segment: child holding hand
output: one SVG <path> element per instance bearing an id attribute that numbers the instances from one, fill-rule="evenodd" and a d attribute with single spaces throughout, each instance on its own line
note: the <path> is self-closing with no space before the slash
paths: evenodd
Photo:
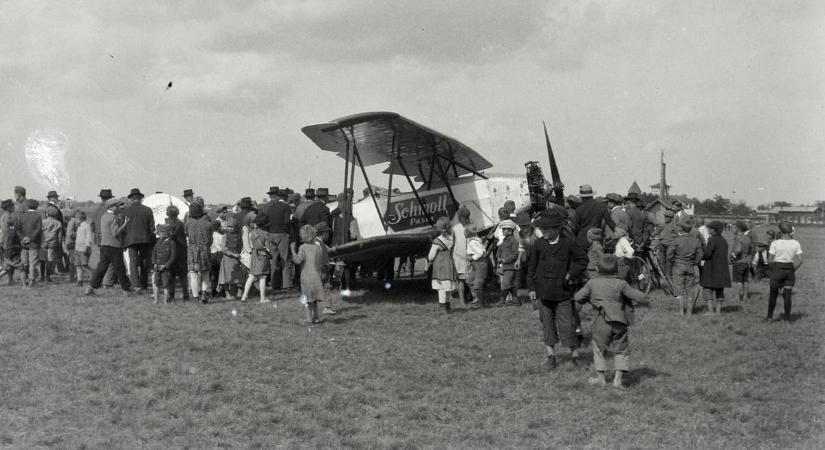
<path id="1" fill-rule="evenodd" d="M 305 225 L 300 228 L 299 233 L 302 243 L 299 249 L 294 242 L 290 244 L 290 248 L 293 262 L 301 266 L 300 277 L 302 296 L 307 308 L 307 317 L 306 321 L 315 324 L 322 322 L 319 316 L 318 307 L 318 302 L 325 299 L 323 284 L 321 276 L 326 260 L 326 251 L 322 243 L 316 241 L 317 231 L 310 225 Z"/>

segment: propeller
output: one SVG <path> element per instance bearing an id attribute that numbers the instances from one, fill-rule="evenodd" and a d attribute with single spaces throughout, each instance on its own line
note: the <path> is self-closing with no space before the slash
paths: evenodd
<path id="1" fill-rule="evenodd" d="M 561 180 L 558 168 L 552 149 L 547 130 L 545 122 L 543 122 L 544 131 L 551 173 L 553 191 L 555 198 L 555 203 L 564 207 L 564 185 Z"/>

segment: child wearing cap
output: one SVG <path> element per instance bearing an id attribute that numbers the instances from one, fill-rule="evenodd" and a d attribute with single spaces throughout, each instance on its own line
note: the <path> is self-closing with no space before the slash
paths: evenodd
<path id="1" fill-rule="evenodd" d="M 59 209 L 49 206 L 46 210 L 46 217 L 43 221 L 43 233 L 42 242 L 41 261 L 45 263 L 45 267 L 41 267 L 41 281 L 46 281 L 51 282 L 51 275 L 55 268 L 57 262 L 60 258 L 60 241 L 59 239 L 62 228 L 62 222 L 58 219 Z"/>
<path id="2" fill-rule="evenodd" d="M 625 281 L 617 277 L 618 269 L 617 258 L 613 255 L 607 254 L 602 257 L 598 265 L 600 277 L 590 280 L 574 296 L 574 300 L 579 303 L 589 302 L 597 313 L 592 325 L 592 349 L 596 376 L 588 380 L 591 384 L 606 385 L 604 374 L 607 368 L 605 356 L 609 350 L 614 356 L 614 373 L 613 386 L 617 388 L 623 388 L 623 374 L 630 369 L 630 356 L 628 328 L 633 322 L 633 302 L 647 304 L 644 293 L 633 288 Z"/>
<path id="3" fill-rule="evenodd" d="M 153 303 L 157 305 L 159 294 L 161 288 L 163 292 L 163 303 L 167 304 L 168 302 L 174 274 L 175 264 L 177 254 L 175 241 L 170 237 L 170 226 L 163 224 L 158 224 L 156 228 L 158 237 L 152 252 L 153 282 Z"/>
<path id="4" fill-rule="evenodd" d="M 689 218 L 680 224 L 680 233 L 668 249 L 667 257 L 672 269 L 672 273 L 674 292 L 680 304 L 680 315 L 692 316 L 695 299 L 695 271 L 702 259 L 702 244 L 697 234 L 691 233 L 694 224 Z"/>
<path id="5" fill-rule="evenodd" d="M 603 255 L 604 251 L 602 240 L 603 240 L 603 233 L 602 229 L 593 227 L 589 229 L 586 235 L 586 238 L 589 245 L 587 252 L 588 262 L 586 272 L 588 280 L 598 277 L 598 263 Z"/>
<path id="6" fill-rule="evenodd" d="M 474 308 L 486 305 L 483 294 L 483 290 L 488 270 L 487 258 L 485 256 L 485 247 L 483 241 L 478 235 L 478 226 L 471 224 L 465 228 L 465 235 L 467 238 L 467 256 L 470 263 L 467 278 L 467 282 L 470 287 L 472 298 L 470 306 Z"/>
<path id="7" fill-rule="evenodd" d="M 75 214 L 76 231 L 74 233 L 74 241 L 72 257 L 75 269 L 78 286 L 83 286 L 84 272 L 89 272 L 89 258 L 92 251 L 93 235 L 90 223 L 87 220 L 87 214 L 83 211 L 79 210 Z"/>
<path id="8" fill-rule="evenodd" d="M 518 299 L 515 282 L 516 273 L 518 269 L 519 251 L 519 240 L 514 236 L 517 226 L 513 221 L 508 219 L 501 222 L 499 226 L 503 234 L 504 238 L 497 248 L 496 258 L 497 262 L 497 272 L 500 278 L 500 284 L 501 296 L 496 305 L 513 305 L 518 303 Z"/>
<path id="9" fill-rule="evenodd" d="M 768 316 L 764 319 L 768 321 L 773 320 L 773 315 L 780 289 L 782 290 L 784 313 L 783 320 L 788 321 L 790 317 L 792 302 L 792 290 L 795 283 L 795 272 L 802 264 L 802 251 L 800 243 L 793 238 L 794 229 L 790 222 L 784 221 L 779 224 L 780 238 L 771 242 L 768 253 L 770 289 L 769 294 Z"/>
<path id="10" fill-rule="evenodd" d="M 452 253 L 454 242 L 452 237 L 450 220 L 443 216 L 438 218 L 435 227 L 438 234 L 433 240 L 431 247 L 428 254 L 428 261 L 432 269 L 431 282 L 432 289 L 437 291 L 439 305 L 444 309 L 445 313 L 450 313 L 451 308 L 449 299 L 456 279 L 455 268 Z"/>

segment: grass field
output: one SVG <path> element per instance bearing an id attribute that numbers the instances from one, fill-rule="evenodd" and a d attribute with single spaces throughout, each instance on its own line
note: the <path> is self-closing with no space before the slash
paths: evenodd
<path id="1" fill-rule="evenodd" d="M 650 308 L 637 311 L 637 324 L 631 331 L 633 366 L 627 391 L 592 387 L 585 381 L 589 372 L 562 366 L 554 372 L 545 372 L 539 325 L 531 307 L 492 308 L 441 315 L 426 282 L 400 283 L 388 291 L 378 288 L 339 305 L 340 314 L 318 326 L 302 325 L 303 311 L 295 295 L 278 299 L 273 305 L 229 303 L 152 305 L 148 298 L 123 297 L 102 289 L 97 297 L 83 297 L 81 288 L 64 284 L 24 289 L 0 286 L 0 448 L 271 448 L 275 447 L 470 448 L 559 447 L 618 448 L 825 448 L 825 338 L 823 292 L 825 277 L 825 229 L 800 229 L 797 236 L 805 251 L 805 263 L 798 273 L 793 322 L 762 323 L 767 303 L 767 282 L 757 283 L 743 305 L 729 300 L 723 317 L 696 316 L 686 322 L 677 317 L 675 304 L 656 291 Z"/>

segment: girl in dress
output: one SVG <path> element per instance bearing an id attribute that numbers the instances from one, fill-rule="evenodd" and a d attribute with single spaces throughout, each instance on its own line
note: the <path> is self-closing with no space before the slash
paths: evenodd
<path id="1" fill-rule="evenodd" d="M 250 259 L 250 270 L 246 282 L 241 300 L 243 303 L 247 300 L 249 292 L 254 282 L 257 280 L 260 293 L 260 303 L 267 303 L 271 301 L 265 296 L 266 288 L 266 278 L 269 274 L 271 268 L 270 261 L 272 253 L 272 242 L 269 234 L 264 230 L 269 228 L 269 220 L 266 215 L 260 214 L 255 217 L 248 234 L 249 245 L 251 250 Z"/>
<path id="2" fill-rule="evenodd" d="M 434 240 L 428 255 L 428 259 L 432 268 L 432 273 L 431 284 L 432 288 L 438 292 L 438 301 L 440 306 L 444 309 L 446 313 L 450 312 L 451 308 L 449 300 L 453 287 L 455 279 L 455 270 L 452 253 L 454 243 L 451 231 L 452 229 L 451 224 L 448 218 L 443 216 L 438 219 L 435 225 L 436 230 L 439 234 Z"/>
<path id="3" fill-rule="evenodd" d="M 237 296 L 238 289 L 238 285 L 242 284 L 245 279 L 242 266 L 240 260 L 242 248 L 241 225 L 236 217 L 233 215 L 226 218 L 223 230 L 225 239 L 222 254 L 218 277 L 218 283 L 224 291 L 226 300 Z"/>
<path id="4" fill-rule="evenodd" d="M 209 217 L 205 215 L 202 204 L 194 201 L 190 206 L 188 216 L 184 223 L 184 228 L 187 239 L 187 267 L 191 292 L 194 299 L 199 299 L 203 304 L 208 303 L 207 294 L 210 289 L 209 281 L 210 259 L 210 250 L 212 242 L 212 224 Z"/>
<path id="5" fill-rule="evenodd" d="M 325 249 L 322 243 L 316 242 L 316 230 L 311 225 L 305 225 L 300 228 L 299 234 L 303 244 L 298 249 L 296 243 L 290 244 L 293 263 L 301 265 L 300 279 L 302 295 L 307 307 L 307 322 L 316 323 L 321 323 L 318 311 L 318 301 L 324 301 L 325 297 L 321 275 L 324 267 L 328 262 Z"/>

